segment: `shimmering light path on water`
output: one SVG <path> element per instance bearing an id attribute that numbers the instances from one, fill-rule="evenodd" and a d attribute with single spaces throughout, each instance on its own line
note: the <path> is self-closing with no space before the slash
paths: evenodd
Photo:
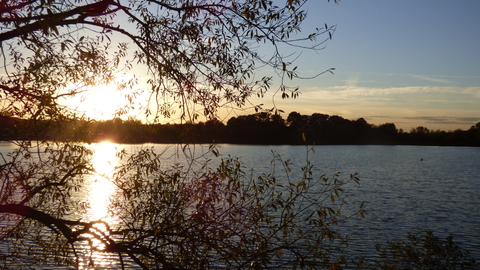
<path id="1" fill-rule="evenodd" d="M 95 172 L 86 181 L 87 184 L 82 195 L 83 199 L 81 202 L 84 206 L 86 213 L 82 220 L 86 221 L 104 221 L 111 226 L 115 226 L 116 222 L 115 217 L 112 217 L 109 213 L 110 196 L 115 194 L 116 188 L 111 178 L 116 166 L 118 166 L 117 150 L 118 145 L 112 143 L 104 142 L 102 143 L 89 145 L 94 152 L 92 163 L 93 168 Z M 80 257 L 79 265 L 80 269 L 87 268 L 92 265 L 99 267 L 111 267 L 116 265 L 118 260 L 116 256 L 90 250 L 90 247 L 86 245 L 83 248 L 84 256 Z M 93 239 L 92 244 L 95 249 L 103 250 L 103 245 L 98 239 Z M 104 224 L 97 224 L 97 229 L 108 235 Z"/>

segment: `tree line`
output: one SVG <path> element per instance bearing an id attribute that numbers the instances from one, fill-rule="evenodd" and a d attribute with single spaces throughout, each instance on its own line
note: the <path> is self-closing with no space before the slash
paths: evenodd
<path id="1" fill-rule="evenodd" d="M 247 144 L 283 144 L 296 145 L 300 144 L 337 145 L 353 144 L 360 145 L 376 144 L 381 145 L 427 145 L 450 146 L 480 146 L 480 121 L 467 130 L 459 129 L 452 131 L 431 130 L 422 126 L 413 128 L 408 132 L 398 129 L 394 123 L 387 123 L 379 125 L 370 124 L 363 117 L 356 120 L 349 120 L 337 115 L 331 115 L 316 113 L 309 115 L 303 115 L 297 112 L 291 112 L 286 119 L 279 114 L 267 112 L 260 112 L 254 114 L 232 117 L 225 123 L 216 119 L 209 120 L 205 122 L 174 124 L 144 124 L 140 121 L 135 119 L 123 120 L 119 118 L 103 121 L 89 121 L 77 119 L 37 122 L 2 116 L 0 123 L 0 140 L 29 139 L 33 136 L 47 140 L 56 140 L 94 142 L 107 140 L 118 143 L 218 143 Z"/>

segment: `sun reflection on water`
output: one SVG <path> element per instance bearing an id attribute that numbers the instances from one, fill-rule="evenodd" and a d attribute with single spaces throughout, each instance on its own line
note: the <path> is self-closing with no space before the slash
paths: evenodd
<path id="1" fill-rule="evenodd" d="M 109 197 L 115 192 L 115 186 L 110 179 L 114 170 L 117 165 L 116 152 L 116 144 L 104 142 L 94 146 L 93 167 L 97 174 L 94 177 L 90 185 L 89 196 L 89 220 L 99 220 L 108 216 L 108 211 Z"/>
<path id="2" fill-rule="evenodd" d="M 116 193 L 116 187 L 111 179 L 116 166 L 118 165 L 118 159 L 116 155 L 117 151 L 117 145 L 109 142 L 104 142 L 91 145 L 93 152 L 92 166 L 95 172 L 86 182 L 87 186 L 85 192 L 85 215 L 83 218 L 84 221 L 102 221 L 107 223 L 110 227 L 114 226 L 116 222 L 115 217 L 109 215 L 109 210 L 110 198 Z M 80 258 L 79 265 L 79 269 L 87 269 L 92 266 L 99 267 L 108 267 L 115 263 L 111 256 L 102 252 L 91 250 L 89 246 L 85 244 L 84 248 L 85 258 Z M 102 242 L 96 239 L 92 239 L 92 246 L 94 249 L 101 250 L 104 248 Z M 94 230 L 98 230 L 108 236 L 108 232 L 104 224 L 100 223 L 95 225 Z"/>

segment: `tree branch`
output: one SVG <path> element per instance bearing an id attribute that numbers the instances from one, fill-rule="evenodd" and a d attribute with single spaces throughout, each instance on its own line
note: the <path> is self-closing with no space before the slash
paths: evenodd
<path id="1" fill-rule="evenodd" d="M 24 35 L 35 31 L 44 30 L 58 26 L 63 26 L 75 24 L 80 24 L 85 22 L 85 18 L 90 17 L 97 17 L 115 12 L 121 9 L 124 10 L 129 9 L 116 3 L 112 0 L 102 0 L 102 1 L 74 8 L 74 9 L 59 13 L 51 14 L 44 14 L 36 16 L 32 16 L 25 18 L 17 18 L 5 19 L 1 18 L 0 22 L 13 22 L 20 23 L 35 20 L 35 22 L 18 27 L 10 31 L 6 32 L 0 34 L 0 42 Z M 107 12 L 109 5 L 116 5 L 118 8 L 108 11 Z M 65 19 L 77 15 L 79 16 L 75 19 L 67 20 Z"/>
<path id="2" fill-rule="evenodd" d="M 7 213 L 14 214 L 28 218 L 38 221 L 51 229 L 56 232 L 60 231 L 71 244 L 75 239 L 72 231 L 66 224 L 70 224 L 74 223 L 76 225 L 82 225 L 82 222 L 76 222 L 59 219 L 55 218 L 50 215 L 27 206 L 20 204 L 8 204 L 4 205 L 0 205 L 0 213 Z"/>

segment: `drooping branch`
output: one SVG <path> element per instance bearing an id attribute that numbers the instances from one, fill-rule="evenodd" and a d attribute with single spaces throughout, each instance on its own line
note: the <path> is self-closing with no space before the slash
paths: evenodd
<path id="1" fill-rule="evenodd" d="M 7 204 L 5 205 L 0 205 L 0 213 L 8 213 L 18 215 L 27 218 L 35 220 L 43 224 L 51 229 L 56 232 L 60 232 L 69 242 L 73 242 L 75 240 L 75 236 L 71 229 L 66 225 L 85 225 L 85 223 L 81 222 L 70 221 L 56 218 L 50 215 L 43 212 L 22 204 Z"/>
<path id="2" fill-rule="evenodd" d="M 22 204 L 8 204 L 4 205 L 0 205 L 0 213 L 14 214 L 28 219 L 32 219 L 37 221 L 49 228 L 54 232 L 62 234 L 69 243 L 72 244 L 76 242 L 86 241 L 92 244 L 92 238 L 88 237 L 84 237 L 84 235 L 89 235 L 104 244 L 104 248 L 96 251 L 118 253 L 125 253 L 143 269 L 149 269 L 142 261 L 137 258 L 137 254 L 144 255 L 152 253 L 153 249 L 143 248 L 135 248 L 135 241 L 123 241 L 117 242 L 110 236 L 121 233 L 111 231 L 108 224 L 102 221 L 83 222 L 78 220 L 69 220 L 56 218 L 46 213 Z M 154 253 L 157 257 L 161 255 L 163 259 L 160 259 L 164 265 L 164 269 L 179 269 L 165 259 L 161 253 Z M 96 227 L 99 223 L 105 226 L 105 231 Z"/>

